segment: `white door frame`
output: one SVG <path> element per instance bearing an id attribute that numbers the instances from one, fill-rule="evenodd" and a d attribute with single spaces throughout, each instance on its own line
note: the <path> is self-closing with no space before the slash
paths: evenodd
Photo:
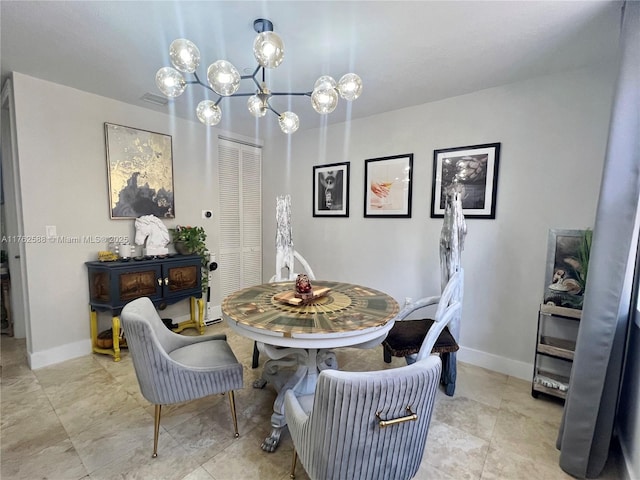
<path id="1" fill-rule="evenodd" d="M 7 235 L 18 240 L 24 236 L 24 229 L 21 196 L 20 173 L 19 168 L 14 97 L 12 81 L 8 79 L 3 86 L 1 96 L 2 115 L 8 120 L 8 126 L 2 125 L 2 144 L 9 144 L 9 148 L 3 148 L 2 153 L 3 190 L 5 195 L 5 225 Z M 14 324 L 14 335 L 19 338 L 26 337 L 27 351 L 31 353 L 31 327 L 29 311 L 27 274 L 26 269 L 26 254 L 25 243 L 21 241 L 11 241 L 4 245 L 8 252 L 11 281 L 11 313 Z"/>

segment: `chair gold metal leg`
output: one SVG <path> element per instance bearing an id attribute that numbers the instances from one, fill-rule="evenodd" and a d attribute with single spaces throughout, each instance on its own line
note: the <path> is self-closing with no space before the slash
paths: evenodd
<path id="1" fill-rule="evenodd" d="M 229 393 L 229 400 L 231 411 L 234 427 L 234 435 L 236 438 L 239 437 L 237 418 L 234 393 L 231 389 L 228 393 Z"/>
<path id="2" fill-rule="evenodd" d="M 293 451 L 293 457 L 291 470 L 290 477 L 291 479 L 295 479 L 295 471 L 297 460 L 297 452 L 294 446 Z"/>
<path id="3" fill-rule="evenodd" d="M 154 426 L 154 440 L 153 453 L 152 457 L 155 458 L 157 457 L 157 450 L 159 431 L 161 412 L 161 405 L 155 405 Z"/>

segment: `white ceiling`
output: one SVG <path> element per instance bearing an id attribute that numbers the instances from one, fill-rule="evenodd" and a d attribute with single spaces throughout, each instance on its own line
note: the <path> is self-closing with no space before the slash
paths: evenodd
<path id="1" fill-rule="evenodd" d="M 342 100 L 334 113 L 323 117 L 314 112 L 307 97 L 279 97 L 272 100 L 273 107 L 280 112 L 290 109 L 300 115 L 301 129 L 368 116 L 598 62 L 616 53 L 621 2 L 601 1 L 353 1 L 264 1 L 260 2 L 240 1 L 0 1 L 1 26 L 1 66 L 3 82 L 9 71 L 15 71 L 143 107 L 195 120 L 195 105 L 211 93 L 199 86 L 188 86 L 185 94 L 160 108 L 139 99 L 146 92 L 159 94 L 154 80 L 157 69 L 170 65 L 167 48 L 173 39 L 184 37 L 194 42 L 201 51 L 200 77 L 206 80 L 206 67 L 221 57 L 232 62 L 241 73 L 256 66 L 252 53 L 254 18 L 269 18 L 285 44 L 285 60 L 279 68 L 268 72 L 267 82 L 272 91 L 310 91 L 318 76 L 328 74 L 336 78 L 350 71 L 360 74 L 365 85 L 361 98 L 350 104 Z M 220 104 L 224 117 L 219 127 L 250 136 L 282 135 L 273 114 L 257 121 L 248 114 L 245 98 L 224 98 Z M 247 79 L 241 83 L 241 92 L 255 88 Z"/>

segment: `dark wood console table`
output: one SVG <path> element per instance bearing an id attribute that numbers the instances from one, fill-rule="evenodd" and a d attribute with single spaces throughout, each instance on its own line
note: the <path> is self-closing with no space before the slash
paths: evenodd
<path id="1" fill-rule="evenodd" d="M 92 348 L 94 353 L 111 354 L 116 362 L 120 360 L 120 321 L 119 316 L 123 307 L 130 301 L 143 296 L 149 297 L 158 309 L 163 309 L 168 305 L 190 298 L 190 319 L 179 323 L 174 332 L 179 332 L 187 328 L 196 328 L 200 334 L 204 334 L 204 302 L 202 298 L 201 273 L 201 257 L 197 255 L 175 255 L 169 257 L 137 260 L 105 262 L 97 261 L 87 262 L 90 298 L 90 313 Z M 98 346 L 98 328 L 97 311 L 110 311 L 112 316 L 112 332 L 113 344 L 112 348 L 102 348 Z"/>

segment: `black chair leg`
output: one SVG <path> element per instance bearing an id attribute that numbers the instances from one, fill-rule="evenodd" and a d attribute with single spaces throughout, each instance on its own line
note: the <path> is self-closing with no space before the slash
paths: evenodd
<path id="1" fill-rule="evenodd" d="M 383 345 L 383 358 L 385 363 L 391 363 L 392 361 L 391 355 L 389 351 Z"/>
<path id="2" fill-rule="evenodd" d="M 252 364 L 252 368 L 257 368 L 259 364 L 259 355 L 260 353 L 257 346 L 257 342 L 254 342 L 253 353 Z"/>
<path id="3" fill-rule="evenodd" d="M 442 360 L 442 365 L 441 384 L 444 386 L 446 395 L 449 396 L 453 396 L 455 391 L 456 379 L 457 375 L 456 360 L 456 354 L 452 352 L 450 353 L 445 353 L 441 354 Z"/>

